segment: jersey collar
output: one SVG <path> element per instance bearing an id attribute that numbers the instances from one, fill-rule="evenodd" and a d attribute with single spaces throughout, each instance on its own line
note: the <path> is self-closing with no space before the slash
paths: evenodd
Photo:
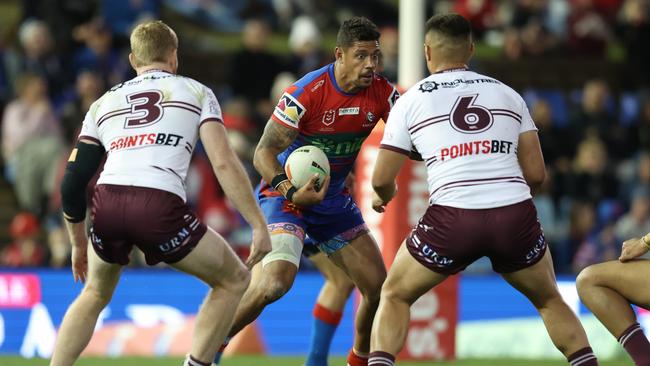
<path id="1" fill-rule="evenodd" d="M 461 71 L 468 71 L 468 67 L 458 67 L 456 68 L 452 68 L 438 71 L 433 74 L 436 74 L 445 73 Z"/>
<path id="2" fill-rule="evenodd" d="M 356 93 L 348 93 L 343 91 L 338 85 L 337 81 L 335 77 L 334 68 L 335 63 L 331 63 L 328 68 L 328 73 L 333 85 L 338 92 L 346 96 L 352 96 L 358 94 Z"/>

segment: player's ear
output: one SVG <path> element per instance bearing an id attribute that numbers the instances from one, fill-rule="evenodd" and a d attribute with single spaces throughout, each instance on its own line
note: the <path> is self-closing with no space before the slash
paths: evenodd
<path id="1" fill-rule="evenodd" d="M 431 54 L 430 56 L 431 49 L 425 42 L 424 45 L 424 50 L 425 58 L 427 62 L 431 61 Z"/>
<path id="2" fill-rule="evenodd" d="M 135 55 L 134 57 L 133 53 L 129 53 L 128 59 L 131 66 L 135 71 L 137 69 L 136 64 Z"/>
<path id="3" fill-rule="evenodd" d="M 337 46 L 335 49 L 335 60 L 338 61 L 342 61 L 343 56 L 343 52 L 342 48 L 341 48 Z"/>

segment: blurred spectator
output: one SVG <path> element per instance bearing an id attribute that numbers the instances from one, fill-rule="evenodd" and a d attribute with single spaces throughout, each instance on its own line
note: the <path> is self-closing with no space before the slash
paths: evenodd
<path id="1" fill-rule="evenodd" d="M 397 83 L 398 71 L 399 47 L 399 35 L 396 27 L 390 26 L 392 27 L 385 27 L 381 28 L 380 46 L 381 52 L 381 59 L 380 66 L 377 72 L 384 76 L 393 83 Z"/>
<path id="2" fill-rule="evenodd" d="M 289 69 L 296 75 L 302 76 L 311 71 L 319 68 L 328 63 L 328 58 L 321 49 L 321 34 L 312 18 L 303 15 L 298 17 L 293 21 L 288 41 L 291 52 L 289 63 Z"/>
<path id="3" fill-rule="evenodd" d="M 131 71 L 126 58 L 113 44 L 113 36 L 109 27 L 102 20 L 95 20 L 79 27 L 76 32 L 75 35 L 79 41 L 83 42 L 85 46 L 76 53 L 74 57 L 73 64 L 75 76 L 86 70 L 92 70 L 100 75 L 105 85 L 112 86 L 124 81 L 132 71 Z"/>
<path id="4" fill-rule="evenodd" d="M 590 236 L 584 241 L 581 244 L 573 259 L 572 267 L 573 273 L 578 273 L 587 266 L 598 263 L 617 259 L 620 253 L 620 243 L 615 234 L 615 228 L 614 224 L 610 222 L 605 225 L 603 229 Z"/>
<path id="5" fill-rule="evenodd" d="M 67 102 L 62 106 L 61 111 L 62 126 L 64 141 L 69 145 L 73 145 L 77 138 L 83 120 L 92 103 L 102 95 L 105 89 L 103 81 L 99 75 L 92 71 L 83 71 L 77 77 L 75 86 L 73 99 Z"/>
<path id="6" fill-rule="evenodd" d="M 59 158 L 62 148 L 60 127 L 47 96 L 47 88 L 43 79 L 39 76 L 32 74 L 25 74 L 18 80 L 17 85 L 18 98 L 9 103 L 4 112 L 2 124 L 2 150 L 5 163 L 5 175 L 8 181 L 12 183 L 21 209 L 26 210 L 39 215 L 43 213 L 43 200 L 52 192 L 56 167 L 55 161 Z"/>
<path id="7" fill-rule="evenodd" d="M 47 24 L 57 49 L 61 56 L 71 55 L 73 50 L 77 45 L 73 36 L 73 32 L 76 27 L 89 21 L 96 15 L 98 0 L 22 0 L 22 13 L 23 19 L 38 19 L 42 20 Z"/>
<path id="8" fill-rule="evenodd" d="M 160 0 L 101 0 L 101 15 L 104 20 L 110 27 L 117 39 L 117 42 L 120 47 L 128 47 L 128 43 L 130 32 L 137 23 L 158 17 L 160 5 Z"/>
<path id="9" fill-rule="evenodd" d="M 553 251 L 555 264 L 560 272 L 568 272 L 572 270 L 571 266 L 575 255 L 584 241 L 595 232 L 597 225 L 597 216 L 593 204 L 586 202 L 576 202 L 570 207 L 568 224 L 569 224 L 568 234 L 565 240 L 559 243 L 555 248 L 551 247 Z"/>
<path id="10" fill-rule="evenodd" d="M 612 37 L 612 31 L 604 16 L 598 10 L 594 5 L 594 0 L 571 0 L 571 12 L 567 20 L 568 30 L 568 40 L 569 48 L 575 56 L 588 57 L 603 57 L 606 51 L 607 43 Z"/>
<path id="11" fill-rule="evenodd" d="M 269 94 L 275 77 L 281 70 L 281 61 L 277 56 L 270 53 L 267 48 L 270 31 L 268 24 L 261 20 L 251 19 L 246 22 L 242 35 L 243 48 L 233 55 L 230 71 L 230 86 L 235 96 L 241 96 L 247 99 L 259 116 L 259 128 L 261 129 L 271 113 L 274 105 L 269 100 Z"/>
<path id="12" fill-rule="evenodd" d="M 41 76 L 47 83 L 48 90 L 51 97 L 56 98 L 64 89 L 68 82 L 69 77 L 69 73 L 65 66 L 64 62 L 56 52 L 51 35 L 51 31 L 45 22 L 38 20 L 29 19 L 22 23 L 18 33 L 20 45 L 20 50 L 5 53 L 6 58 L 5 63 L 7 70 L 7 75 L 14 90 L 16 89 L 17 78 L 21 75 L 26 72 Z"/>
<path id="13" fill-rule="evenodd" d="M 497 19 L 496 15 L 497 5 L 495 0 L 455 0 L 455 2 L 453 10 L 470 21 L 474 34 L 477 39 L 481 39 L 487 30 L 497 24 Z"/>
<path id="14" fill-rule="evenodd" d="M 629 212 L 617 220 L 615 229 L 617 238 L 621 241 L 626 240 L 629 238 L 642 236 L 650 232 L 650 187 L 640 187 L 634 192 Z"/>
<path id="15" fill-rule="evenodd" d="M 650 95 L 645 95 L 640 99 L 642 99 L 640 104 L 638 122 L 634 124 L 639 131 L 634 135 L 638 136 L 638 145 L 641 150 L 645 152 L 650 152 Z"/>
<path id="16" fill-rule="evenodd" d="M 647 65 L 650 65 L 650 49 L 647 44 L 650 39 L 650 5 L 647 0 L 626 0 L 621 10 L 617 30 L 617 34 L 621 43 L 625 47 L 627 56 L 626 63 L 629 67 L 627 76 L 640 83 L 647 86 L 650 85 L 650 77 L 646 71 Z"/>
<path id="17" fill-rule="evenodd" d="M 563 160 L 559 162 L 562 166 L 567 166 L 570 155 L 570 151 L 567 147 L 563 131 L 554 126 L 552 119 L 552 113 L 550 105 L 544 99 L 538 99 L 531 108 L 531 115 L 537 127 L 542 151 L 546 165 L 554 167 L 559 159 Z"/>
<path id="18" fill-rule="evenodd" d="M 39 231 L 39 224 L 37 218 L 32 214 L 23 212 L 16 215 L 11 222 L 9 226 L 9 232 L 12 238 L 12 242 L 2 252 L 0 256 L 0 261 L 2 265 L 10 267 L 40 266 L 45 264 L 46 255 L 44 248 L 38 241 Z"/>
<path id="19" fill-rule="evenodd" d="M 595 137 L 590 137 L 581 142 L 578 146 L 577 152 L 572 169 L 564 178 L 564 185 L 563 190 L 566 196 L 575 201 L 591 202 L 595 204 L 604 199 L 615 199 L 618 191 L 618 183 L 615 176 L 608 168 L 608 157 L 606 148 L 602 141 Z"/>

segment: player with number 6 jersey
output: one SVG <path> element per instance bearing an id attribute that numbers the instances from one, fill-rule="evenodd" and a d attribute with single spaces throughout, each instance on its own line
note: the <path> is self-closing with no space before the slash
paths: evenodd
<path id="1" fill-rule="evenodd" d="M 425 292 L 484 256 L 489 258 L 495 271 L 530 300 L 538 310 L 553 342 L 572 366 L 591 366 L 598 365 L 583 328 L 558 291 L 551 258 L 530 192 L 539 187 L 545 178 L 545 169 L 536 127 L 521 96 L 498 80 L 468 70 L 467 66 L 474 50 L 470 23 L 459 14 L 441 14 L 431 17 L 426 24 L 424 51 L 428 69 L 431 75 L 415 84 L 397 101 L 386 124 L 372 179 L 374 191 L 373 208 L 380 213 L 396 193 L 395 177 L 412 150 L 419 152 L 426 164 L 429 190 L 429 207 L 398 251 L 382 290 L 380 305 L 373 323 L 369 366 L 392 366 L 406 339 L 410 306 Z"/>

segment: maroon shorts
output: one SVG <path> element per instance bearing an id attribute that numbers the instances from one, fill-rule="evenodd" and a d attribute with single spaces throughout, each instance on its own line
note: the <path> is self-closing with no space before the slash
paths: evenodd
<path id="1" fill-rule="evenodd" d="M 96 188 L 93 196 L 91 240 L 96 253 L 106 262 L 127 265 L 134 244 L 144 253 L 147 264 L 152 265 L 162 262 L 171 263 L 180 261 L 196 246 L 207 230 L 181 198 L 174 194 L 163 190 L 141 187 L 100 184 Z"/>
<path id="2" fill-rule="evenodd" d="M 414 258 L 432 271 L 443 274 L 453 274 L 461 271 L 479 258 L 487 255 L 495 272 L 506 273 L 517 271 L 533 265 L 543 257 L 547 246 L 534 204 L 531 199 L 516 204 L 492 209 L 464 209 L 435 205 L 429 207 L 417 226 L 406 240 L 408 250 Z"/>

